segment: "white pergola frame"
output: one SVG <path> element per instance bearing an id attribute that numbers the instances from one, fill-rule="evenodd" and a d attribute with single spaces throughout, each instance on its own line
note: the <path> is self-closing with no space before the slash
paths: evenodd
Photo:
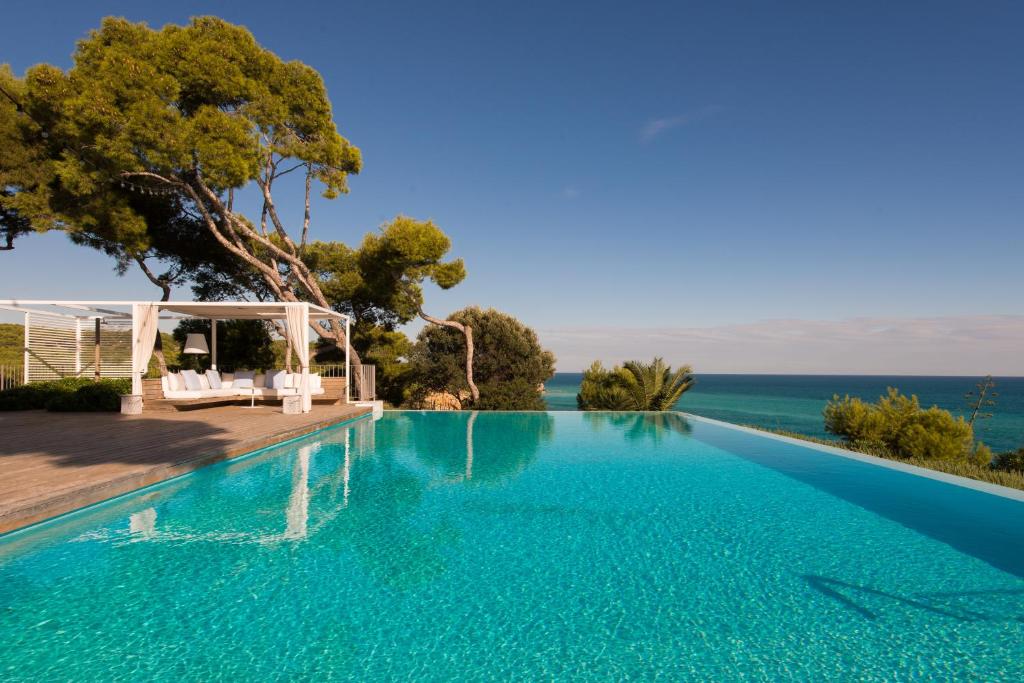
<path id="1" fill-rule="evenodd" d="M 22 313 L 26 316 L 26 350 L 24 354 L 27 381 L 29 316 L 34 312 L 81 319 L 114 318 L 132 321 L 132 367 L 136 365 L 134 356 L 140 325 L 135 314 L 140 307 L 156 306 L 160 320 L 191 318 L 209 319 L 211 323 L 210 352 L 212 369 L 217 369 L 217 342 L 216 321 L 236 319 L 285 320 L 289 309 L 300 309 L 304 330 L 311 329 L 313 321 L 344 321 L 346 340 L 350 338 L 351 318 L 347 315 L 306 302 L 260 302 L 238 301 L 210 302 L 122 300 L 111 301 L 0 299 L 0 309 Z M 349 345 L 345 344 L 345 403 L 350 403 L 351 367 Z M 141 394 L 141 382 L 144 371 L 139 373 L 132 371 L 132 394 Z M 309 383 L 306 379 L 302 382 L 304 407 L 310 404 Z M 303 376 L 308 375 L 308 365 L 302 368 Z M 61 309 L 75 313 L 62 313 Z"/>

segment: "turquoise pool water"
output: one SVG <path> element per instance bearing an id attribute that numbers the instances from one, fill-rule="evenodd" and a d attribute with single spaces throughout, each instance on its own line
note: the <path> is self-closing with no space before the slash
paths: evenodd
<path id="1" fill-rule="evenodd" d="M 0 677 L 4 680 L 269 680 L 313 677 L 359 680 L 538 680 L 654 678 L 702 680 L 1024 680 L 1024 503 L 680 416 L 601 413 L 401 413 L 328 431 L 0 540 Z"/>

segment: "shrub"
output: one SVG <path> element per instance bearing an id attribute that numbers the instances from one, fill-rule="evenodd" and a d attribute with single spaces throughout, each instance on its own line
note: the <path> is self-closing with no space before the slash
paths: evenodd
<path id="1" fill-rule="evenodd" d="M 470 307 L 451 314 L 449 319 L 472 327 L 475 351 L 473 364 L 474 380 L 482 395 L 475 405 L 464 402 L 463 407 L 475 409 L 510 409 L 526 401 L 527 386 L 537 397 L 533 405 L 541 406 L 540 386 L 554 374 L 555 360 L 553 354 L 542 347 L 535 331 L 512 316 L 493 309 Z M 412 380 L 415 386 L 410 386 L 409 397 L 413 402 L 431 391 L 446 392 L 456 396 L 469 389 L 465 374 L 466 345 L 463 333 L 448 327 L 429 325 L 420 332 L 411 353 Z M 491 400 L 484 401 L 484 387 L 490 385 Z M 502 403 L 506 398 L 514 403 Z M 504 384 L 511 386 L 498 388 Z"/>
<path id="2" fill-rule="evenodd" d="M 99 382 L 92 382 L 72 392 L 59 394 L 50 400 L 46 406 L 47 410 L 57 412 L 115 412 L 120 410 L 120 394 L 130 393 L 130 380 L 104 380 Z"/>
<path id="3" fill-rule="evenodd" d="M 993 469 L 1006 472 L 1016 472 L 1024 474 L 1024 446 L 1015 451 L 1002 453 L 995 456 L 992 466 Z"/>
<path id="4" fill-rule="evenodd" d="M 577 398 L 577 405 L 580 410 L 668 411 L 672 409 L 684 393 L 692 387 L 695 381 L 690 366 L 684 365 L 674 371 L 660 358 L 654 358 L 652 362 L 628 361 L 607 371 L 598 360 L 585 371 Z"/>
<path id="5" fill-rule="evenodd" d="M 472 408 L 482 410 L 546 410 L 546 405 L 536 386 L 523 379 L 516 379 L 509 381 L 490 382 L 479 387 L 480 391 L 480 399 Z"/>
<path id="6" fill-rule="evenodd" d="M 858 398 L 834 396 L 824 409 L 825 429 L 855 447 L 885 454 L 891 457 L 931 460 L 960 460 L 987 461 L 991 454 L 983 444 L 974 445 L 972 428 L 965 420 L 935 406 L 922 410 L 916 396 L 907 397 L 890 387 L 886 396 L 881 397 L 877 403 L 867 403 Z"/>
<path id="7" fill-rule="evenodd" d="M 58 411 L 116 411 L 120 409 L 120 394 L 129 393 L 131 386 L 130 379 L 104 379 L 96 382 L 88 378 L 66 378 L 58 380 L 35 382 L 0 392 L 0 409 L 5 411 L 43 409 Z"/>

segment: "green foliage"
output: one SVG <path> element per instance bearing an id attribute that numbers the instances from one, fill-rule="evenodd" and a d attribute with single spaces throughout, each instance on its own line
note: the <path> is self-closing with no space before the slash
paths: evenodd
<path id="1" fill-rule="evenodd" d="M 484 410 L 539 411 L 546 410 L 546 404 L 536 385 L 521 378 L 517 378 L 509 381 L 493 381 L 479 385 L 480 397 L 478 402 L 473 405 L 473 409 Z"/>
<path id="2" fill-rule="evenodd" d="M 447 318 L 473 328 L 474 350 L 474 377 L 481 389 L 480 409 L 511 409 L 509 405 L 526 405 L 541 406 L 540 395 L 541 385 L 554 375 L 555 359 L 552 353 L 543 349 L 535 332 L 512 316 L 495 310 L 470 307 L 454 313 Z M 421 389 L 448 392 L 456 395 L 468 389 L 465 373 L 466 349 L 465 339 L 461 331 L 432 324 L 421 331 L 412 352 L 412 362 L 417 383 Z M 492 398 L 484 400 L 485 390 Z M 513 385 L 508 387 L 498 387 L 503 384 Z"/>
<path id="3" fill-rule="evenodd" d="M 283 354 L 281 359 L 275 358 L 274 346 L 265 322 L 258 320 L 227 320 L 218 322 L 218 366 L 227 369 L 245 369 L 264 370 L 283 366 Z M 184 354 L 179 351 L 183 349 L 188 334 L 198 332 L 204 335 L 209 346 L 211 340 L 209 319 L 187 318 L 181 321 L 173 332 L 173 338 L 179 352 L 178 361 L 181 369 L 193 369 L 201 371 L 210 368 L 212 358 L 210 354 Z"/>
<path id="4" fill-rule="evenodd" d="M 992 463 L 992 468 L 996 470 L 1007 472 L 1015 472 L 1024 475 L 1024 446 L 1014 451 L 1001 453 L 996 455 Z"/>
<path id="5" fill-rule="evenodd" d="M 360 323 L 353 327 L 353 346 L 359 354 L 364 364 L 375 365 L 376 389 L 377 397 L 393 406 L 401 404 L 405 397 L 405 391 L 412 379 L 412 366 L 408 361 L 413 344 L 403 332 L 390 330 L 378 325 Z M 333 344 L 322 342 L 317 346 L 314 356 L 314 363 L 344 363 L 344 350 Z"/>
<path id="6" fill-rule="evenodd" d="M 98 382 L 91 382 L 70 393 L 63 393 L 56 396 L 46 404 L 47 410 L 54 412 L 116 412 L 120 410 L 120 395 L 130 393 L 130 380 L 102 380 Z"/>
<path id="7" fill-rule="evenodd" d="M 450 239 L 431 221 L 421 221 L 405 216 L 399 216 L 383 226 L 379 232 L 366 235 L 357 252 L 352 255 L 353 265 L 358 271 L 358 276 L 333 274 L 327 285 L 336 296 L 347 296 L 360 320 L 367 320 L 370 308 L 388 312 L 385 316 L 379 316 L 374 320 L 390 325 L 407 322 L 417 315 L 423 303 L 422 284 L 429 280 L 443 289 L 448 289 L 460 283 L 465 277 L 465 266 L 461 259 L 443 261 L 451 247 Z M 337 256 L 347 264 L 347 255 Z"/>
<path id="8" fill-rule="evenodd" d="M 95 382 L 86 378 L 66 378 L 58 380 L 34 382 L 0 392 L 0 411 L 44 409 L 55 411 L 118 411 L 120 407 L 120 395 L 130 393 L 131 387 L 130 379 L 105 379 Z"/>
<path id="9" fill-rule="evenodd" d="M 46 64 L 33 67 L 26 73 L 22 92 L 34 122 L 51 122 L 49 143 L 87 152 L 66 156 L 54 167 L 59 185 L 84 200 L 108 201 L 106 214 L 127 231 L 142 229 L 138 216 L 125 202 L 102 196 L 120 171 L 155 173 L 167 177 L 183 177 L 198 171 L 213 190 L 239 188 L 257 178 L 268 152 L 311 165 L 329 197 L 346 191 L 346 174 L 361 170 L 360 152 L 337 133 L 323 81 L 315 70 L 298 62 L 285 62 L 258 44 L 248 30 L 214 17 L 196 17 L 186 26 L 168 25 L 156 31 L 143 24 L 109 17 L 76 48 L 73 67 L 67 73 Z"/>
<path id="10" fill-rule="evenodd" d="M 0 82 L 21 106 L 0 97 L 0 227 L 8 234 L 22 234 L 28 224 L 34 230 L 65 229 L 77 243 L 100 249 L 115 258 L 120 272 L 139 259 L 155 258 L 173 264 L 167 272 L 150 276 L 161 284 L 191 278 L 200 297 L 236 296 L 239 289 L 265 294 L 267 286 L 253 266 L 229 252 L 206 226 L 207 217 L 231 235 L 226 223 L 253 223 L 231 213 L 229 190 L 242 188 L 267 173 L 267 167 L 298 168 L 323 185 L 323 195 L 331 199 L 347 191 L 347 175 L 361 170 L 361 153 L 338 133 L 323 81 L 315 70 L 299 62 L 286 62 L 259 45 L 248 30 L 214 17 L 196 17 L 186 26 L 169 25 L 157 30 L 119 18 L 105 18 L 100 28 L 78 43 L 69 71 L 43 64 L 30 68 L 22 79 L 14 76 L 7 67 L 0 67 Z M 235 248 L 256 254 L 264 247 L 236 239 Z M 276 234 L 267 241 L 281 244 L 288 238 Z"/>
<path id="11" fill-rule="evenodd" d="M 10 366 L 21 367 L 23 363 L 24 329 L 23 325 L 10 323 L 0 323 L 0 366 Z"/>
<path id="12" fill-rule="evenodd" d="M 690 366 L 684 365 L 674 371 L 660 358 L 656 358 L 651 362 L 629 361 L 608 371 L 598 360 L 585 371 L 577 398 L 577 404 L 580 410 L 609 410 L 662 411 L 671 410 L 686 391 L 695 383 Z"/>
<path id="13" fill-rule="evenodd" d="M 982 444 L 975 448 L 972 428 L 965 420 L 935 406 L 923 410 L 916 396 L 907 397 L 890 387 L 886 396 L 881 397 L 877 403 L 866 403 L 858 398 L 834 396 L 824 409 L 825 427 L 827 431 L 840 437 L 853 446 L 886 453 L 892 457 L 934 460 L 970 460 L 986 463 L 991 454 Z"/>

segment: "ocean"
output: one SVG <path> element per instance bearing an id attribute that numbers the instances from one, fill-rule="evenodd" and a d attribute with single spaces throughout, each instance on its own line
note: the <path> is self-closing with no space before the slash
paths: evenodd
<path id="1" fill-rule="evenodd" d="M 700 374 L 694 387 L 683 396 L 676 407 L 681 411 L 734 423 L 787 430 L 822 438 L 835 438 L 824 431 L 822 413 L 825 404 L 835 394 L 856 396 L 873 402 L 891 386 L 906 394 L 916 394 L 923 406 L 937 405 L 956 414 L 964 414 L 966 408 L 965 393 L 974 389 L 979 377 L 771 375 Z M 1010 378 L 996 378 L 996 405 L 988 409 L 993 416 L 976 424 L 976 436 L 997 452 L 1024 447 L 1024 377 Z M 576 395 L 583 373 L 557 373 L 546 385 L 545 399 L 550 410 L 576 410 Z"/>

